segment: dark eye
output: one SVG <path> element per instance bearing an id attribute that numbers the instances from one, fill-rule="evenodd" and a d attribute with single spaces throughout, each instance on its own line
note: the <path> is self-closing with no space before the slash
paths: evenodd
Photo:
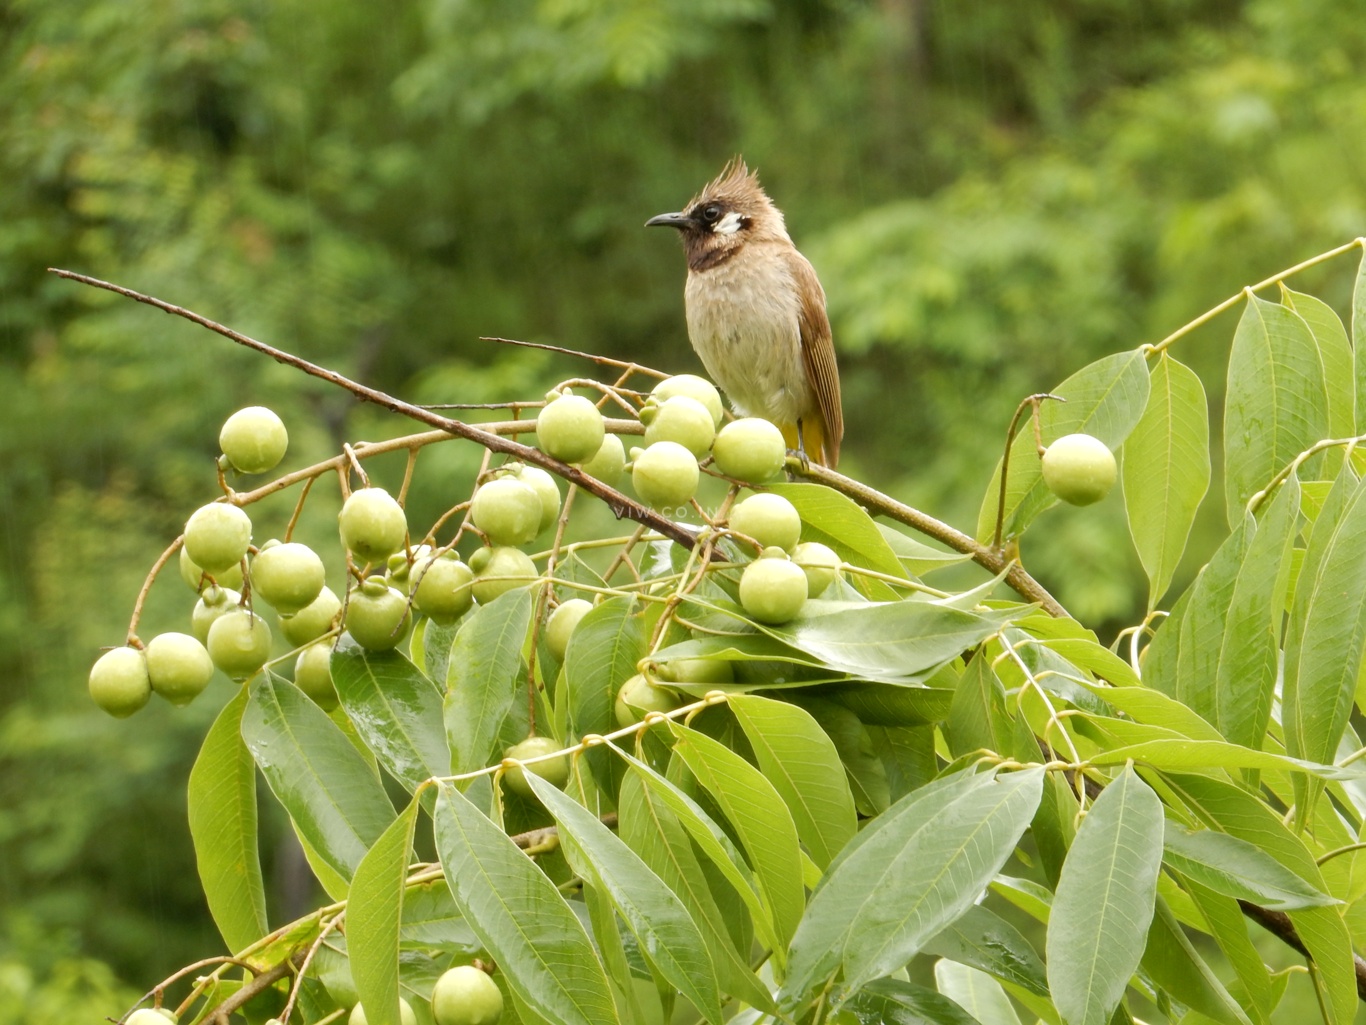
<path id="1" fill-rule="evenodd" d="M 719 219 L 722 214 L 722 207 L 717 204 L 710 204 L 702 209 L 701 216 L 704 221 L 708 223 L 712 223 Z"/>

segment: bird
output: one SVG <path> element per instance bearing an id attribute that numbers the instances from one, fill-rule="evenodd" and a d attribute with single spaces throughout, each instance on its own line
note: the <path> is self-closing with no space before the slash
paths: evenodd
<path id="1" fill-rule="evenodd" d="M 782 214 L 743 159 L 737 156 L 680 211 L 652 216 L 644 226 L 669 226 L 679 231 L 687 260 L 685 310 L 689 339 L 710 376 L 726 393 L 736 413 L 768 419 L 781 429 L 789 449 L 796 449 L 805 466 L 809 459 L 832 469 L 838 464 L 843 428 L 839 375 L 824 291 L 812 266 L 791 241 Z"/>

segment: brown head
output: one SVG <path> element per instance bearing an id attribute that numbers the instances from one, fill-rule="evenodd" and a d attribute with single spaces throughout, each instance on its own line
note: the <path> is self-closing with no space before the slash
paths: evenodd
<path id="1" fill-rule="evenodd" d="M 703 270 L 717 265 L 737 254 L 747 243 L 754 241 L 790 241 L 781 211 L 774 205 L 761 187 L 756 173 L 750 171 L 742 159 L 737 156 L 727 163 L 723 171 L 679 212 L 658 215 L 647 221 L 645 226 L 669 226 L 678 229 L 684 245 L 690 270 Z"/>

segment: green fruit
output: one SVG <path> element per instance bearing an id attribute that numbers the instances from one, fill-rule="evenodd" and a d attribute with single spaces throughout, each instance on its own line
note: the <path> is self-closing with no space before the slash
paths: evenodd
<path id="1" fill-rule="evenodd" d="M 271 630 L 259 615 L 239 607 L 223 614 L 214 620 L 208 632 L 206 646 L 213 663 L 231 679 L 242 680 L 259 670 L 269 658 L 271 647 Z"/>
<path id="2" fill-rule="evenodd" d="M 545 633 L 547 644 L 556 659 L 563 662 L 571 635 L 578 624 L 593 607 L 593 603 L 580 597 L 562 601 L 548 617 Z"/>
<path id="3" fill-rule="evenodd" d="M 220 431 L 219 442 L 222 451 L 234 468 L 245 474 L 259 474 L 273 469 L 284 457 L 288 444 L 288 434 L 282 421 L 272 410 L 261 406 L 251 406 L 237 411 L 228 418 Z"/>
<path id="4" fill-rule="evenodd" d="M 147 704 L 152 692 L 146 660 L 142 651 L 126 646 L 112 649 L 99 658 L 90 671 L 88 685 L 91 698 L 102 710 L 117 718 L 126 718 Z"/>
<path id="5" fill-rule="evenodd" d="M 241 598 L 239 593 L 224 587 L 210 586 L 203 591 L 192 612 L 191 619 L 192 633 L 202 644 L 206 644 L 211 626 L 221 616 L 239 607 Z"/>
<path id="6" fill-rule="evenodd" d="M 504 476 L 486 482 L 475 492 L 471 507 L 471 517 L 475 526 L 487 536 L 492 545 L 514 546 L 528 543 L 539 533 L 542 513 L 541 498 L 532 487 L 511 476 Z"/>
<path id="7" fill-rule="evenodd" d="M 435 622 L 444 625 L 453 623 L 466 613 L 473 603 L 473 571 L 453 553 L 449 551 L 436 559 L 428 558 L 416 564 L 410 576 L 417 581 L 414 602 L 417 608 Z"/>
<path id="8" fill-rule="evenodd" d="M 146 646 L 145 655 L 148 676 L 153 690 L 174 705 L 181 706 L 188 704 L 207 686 L 214 672 L 214 665 L 204 645 L 194 637 L 183 633 L 169 632 L 155 636 Z"/>
<path id="9" fill-rule="evenodd" d="M 779 428 L 770 422 L 760 418 L 743 418 L 725 425 L 718 433 L 712 447 L 712 451 L 716 467 L 727 476 L 750 483 L 765 483 L 779 475 L 786 463 L 786 443 Z"/>
<path id="10" fill-rule="evenodd" d="M 551 737 L 531 736 L 506 750 L 503 755 L 505 762 L 509 759 L 523 761 L 560 751 L 563 747 Z M 535 774 L 558 788 L 563 788 L 569 777 L 569 763 L 565 756 L 535 762 L 530 767 Z M 506 786 L 524 796 L 535 797 L 520 765 L 505 767 L 503 779 Z"/>
<path id="11" fill-rule="evenodd" d="M 183 544 L 178 559 L 179 571 L 182 578 L 193 591 L 199 592 L 205 575 L 203 569 L 193 562 Z M 212 575 L 213 581 L 224 587 L 239 590 L 243 581 L 242 568 L 239 560 L 228 569 Z"/>
<path id="12" fill-rule="evenodd" d="M 399 997 L 400 1021 L 401 1025 L 417 1025 L 417 1018 L 411 1006 L 406 999 Z M 348 1019 L 348 1025 L 368 1025 L 365 1013 L 361 1004 L 356 1004 L 352 1010 Z"/>
<path id="13" fill-rule="evenodd" d="M 321 558 L 308 546 L 296 542 L 282 543 L 271 540 L 263 546 L 250 565 L 250 575 L 254 594 L 264 599 L 282 615 L 292 615 L 310 605 L 320 594 L 325 582 L 325 571 Z"/>
<path id="14" fill-rule="evenodd" d="M 321 637 L 331 629 L 341 608 L 341 601 L 330 588 L 324 586 L 318 596 L 309 605 L 292 615 L 278 617 L 281 632 L 290 645 L 297 647 L 307 644 Z"/>
<path id="15" fill-rule="evenodd" d="M 332 649 L 331 641 L 312 644 L 302 650 L 296 660 L 294 680 L 297 687 L 325 711 L 330 711 L 338 705 L 338 698 L 330 668 Z"/>
<path id="16" fill-rule="evenodd" d="M 240 508 L 220 501 L 202 507 L 194 512 L 187 521 L 184 532 L 184 547 L 190 560 L 208 573 L 215 574 L 226 571 L 244 559 L 250 544 L 252 526 L 248 515 Z"/>
<path id="17" fill-rule="evenodd" d="M 503 997 L 497 985 L 487 973 L 472 965 L 460 965 L 450 969 L 440 976 L 434 986 L 432 994 L 432 1010 L 436 1025 L 496 1025 L 502 1015 Z"/>
<path id="18" fill-rule="evenodd" d="M 646 424 L 645 441 L 647 445 L 666 440 L 680 443 L 698 458 L 704 457 L 710 449 L 715 435 L 715 424 L 709 410 L 700 402 L 686 395 L 676 395 L 657 405 L 651 400 L 641 412 L 641 420 Z"/>
<path id="19" fill-rule="evenodd" d="M 624 472 L 625 454 L 623 443 L 618 435 L 606 434 L 597 452 L 591 459 L 581 464 L 581 469 L 587 474 L 614 488 L 619 483 Z"/>
<path id="20" fill-rule="evenodd" d="M 748 565 L 742 574 L 739 589 L 740 602 L 746 613 L 757 621 L 772 625 L 784 623 L 796 616 L 807 597 L 807 578 L 801 568 L 789 560 L 781 549 L 774 547 L 765 550 L 761 557 Z"/>
<path id="21" fill-rule="evenodd" d="M 618 691 L 614 705 L 615 718 L 620 727 L 628 727 L 643 720 L 646 714 L 653 711 L 667 712 L 679 707 L 679 701 L 675 692 L 655 684 L 642 674 L 635 674 L 627 679 Z"/>
<path id="22" fill-rule="evenodd" d="M 470 567 L 475 575 L 472 587 L 474 598 L 481 604 L 487 604 L 511 589 L 529 584 L 539 577 L 535 564 L 528 554 L 510 546 L 478 549 L 470 558 Z"/>
<path id="23" fill-rule="evenodd" d="M 652 396 L 661 404 L 676 396 L 687 396 L 701 403 L 712 416 L 714 429 L 720 427 L 724 412 L 719 392 L 712 383 L 696 375 L 684 374 L 673 376 L 662 381 L 652 390 Z"/>
<path id="24" fill-rule="evenodd" d="M 729 526 L 735 532 L 754 538 L 762 548 L 777 547 L 787 551 L 794 549 L 800 539 L 801 523 L 799 514 L 790 501 L 776 494 L 761 493 L 752 495 L 736 504 L 730 513 Z"/>
<path id="25" fill-rule="evenodd" d="M 407 532 L 406 516 L 401 506 L 382 488 L 370 487 L 355 491 L 346 500 L 339 514 L 339 525 L 342 542 L 357 558 L 368 564 L 385 559 L 402 546 Z"/>
<path id="26" fill-rule="evenodd" d="M 1070 504 L 1083 506 L 1095 503 L 1106 496 L 1116 480 L 1117 468 L 1113 453 L 1102 441 L 1090 435 L 1078 433 L 1061 437 L 1048 446 L 1042 457 L 1042 475 L 1047 486 L 1057 497 Z"/>
<path id="27" fill-rule="evenodd" d="M 345 629 L 361 647 L 374 651 L 392 650 L 406 638 L 411 622 L 407 595 L 388 585 L 382 576 L 373 576 L 349 593 L 344 620 Z"/>
<path id="28" fill-rule="evenodd" d="M 792 551 L 792 561 L 802 568 L 807 577 L 808 585 L 808 597 L 817 598 L 836 580 L 841 562 L 839 555 L 831 548 L 819 542 L 804 542 L 797 545 Z"/>
<path id="29" fill-rule="evenodd" d="M 697 459 L 687 448 L 673 441 L 660 441 L 643 450 L 633 449 L 632 482 L 637 493 L 644 502 L 659 510 L 677 510 L 680 517 L 697 491 L 700 475 Z"/>
<path id="30" fill-rule="evenodd" d="M 411 594 L 417 582 L 413 572 L 416 565 L 430 557 L 434 549 L 429 545 L 423 544 L 414 546 L 409 549 L 399 551 L 388 557 L 386 564 L 386 578 L 391 586 Z"/>
<path id="31" fill-rule="evenodd" d="M 136 1010 L 126 1018 L 123 1025 L 165 1025 L 169 1021 L 173 1023 L 177 1021 L 175 1014 L 168 1008 L 141 1008 Z"/>
<path id="32" fill-rule="evenodd" d="M 672 683 L 685 684 L 697 684 L 730 683 L 734 681 L 733 664 L 727 660 L 714 658 L 699 657 L 672 659 L 657 666 L 656 673 L 659 679 Z"/>
<path id="33" fill-rule="evenodd" d="M 559 517 L 561 506 L 561 497 L 555 477 L 547 471 L 537 466 L 523 465 L 515 471 L 517 479 L 532 488 L 540 498 L 541 506 L 541 515 L 537 534 L 551 527 Z"/>
<path id="34" fill-rule="evenodd" d="M 590 399 L 567 392 L 547 402 L 537 417 L 536 431 L 539 447 L 550 456 L 563 462 L 576 463 L 592 458 L 603 444 L 605 432 L 602 414 Z"/>

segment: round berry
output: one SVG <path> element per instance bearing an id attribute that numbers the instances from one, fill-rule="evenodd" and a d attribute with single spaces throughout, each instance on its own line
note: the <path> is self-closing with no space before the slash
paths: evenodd
<path id="1" fill-rule="evenodd" d="M 488 480 L 475 491 L 471 507 L 471 517 L 475 526 L 487 536 L 492 544 L 514 546 L 528 543 L 539 533 L 542 514 L 541 496 L 531 487 L 511 475 Z"/>
<path id="2" fill-rule="evenodd" d="M 633 450 L 633 461 L 632 479 L 635 490 L 644 502 L 658 509 L 680 509 L 688 504 L 697 491 L 700 475 L 697 460 L 687 448 L 673 441 L 659 441 L 642 450 Z"/>
<path id="3" fill-rule="evenodd" d="M 563 747 L 551 737 L 541 736 L 531 736 L 504 751 L 505 766 L 508 759 L 523 761 L 560 751 Z M 567 758 L 563 756 L 536 762 L 530 766 L 535 774 L 558 788 L 562 788 L 569 778 L 569 764 Z M 506 765 L 503 777 L 505 785 L 524 796 L 535 797 L 521 765 Z"/>
<path id="4" fill-rule="evenodd" d="M 786 462 L 786 443 L 779 428 L 770 422 L 760 418 L 742 418 L 725 425 L 718 433 L 712 447 L 715 466 L 727 476 L 750 483 L 765 483 L 779 475 Z"/>
<path id="5" fill-rule="evenodd" d="M 222 502 L 215 502 L 197 509 L 187 521 L 184 532 L 184 547 L 191 561 L 211 575 L 223 572 L 240 563 L 245 556 L 250 545 L 252 524 L 247 514 L 241 508 Z"/>
<path id="6" fill-rule="evenodd" d="M 417 1025 L 417 1019 L 415 1013 L 407 1000 L 401 997 L 399 1001 L 400 1017 L 400 1025 Z M 358 1003 L 353 1008 L 348 1019 L 348 1025 L 369 1025 L 362 1005 Z"/>
<path id="7" fill-rule="evenodd" d="M 479 548 L 470 558 L 470 569 L 476 574 L 472 587 L 474 598 L 481 604 L 488 604 L 507 591 L 529 584 L 539 576 L 535 564 L 529 555 L 519 549 L 510 547 Z"/>
<path id="8" fill-rule="evenodd" d="M 206 646 L 213 663 L 231 679 L 242 680 L 259 670 L 269 658 L 271 647 L 271 631 L 263 618 L 244 608 L 237 608 L 223 614 L 213 621 L 208 633 Z"/>
<path id="9" fill-rule="evenodd" d="M 432 994 L 432 1010 L 436 1025 L 495 1025 L 500 1019 L 503 1008 L 503 997 L 497 985 L 487 973 L 472 965 L 460 965 L 450 969 L 440 976 L 434 986 Z"/>
<path id="10" fill-rule="evenodd" d="M 566 392 L 547 402 L 538 415 L 536 429 L 538 444 L 543 451 L 562 462 L 577 463 L 592 458 L 598 451 L 604 439 L 605 431 L 602 414 L 590 399 Z"/>
<path id="11" fill-rule="evenodd" d="M 402 546 L 407 532 L 406 516 L 401 506 L 382 488 L 370 487 L 355 491 L 345 501 L 339 515 L 339 525 L 342 542 L 357 558 L 368 564 L 385 559 Z"/>
<path id="12" fill-rule="evenodd" d="M 193 591 L 197 592 L 207 583 L 203 569 L 193 562 L 182 543 L 178 559 L 179 571 L 182 578 Z M 224 571 L 212 575 L 214 582 L 224 587 L 239 590 L 243 582 L 242 568 L 239 560 Z"/>
<path id="13" fill-rule="evenodd" d="M 303 649 L 296 660 L 294 682 L 299 689 L 325 711 L 331 711 L 339 704 L 330 666 L 332 647 L 331 641 L 311 644 Z"/>
<path id="14" fill-rule="evenodd" d="M 1057 497 L 1070 504 L 1081 506 L 1090 505 L 1102 499 L 1108 494 L 1116 479 L 1117 467 L 1113 453 L 1102 441 L 1090 435 L 1079 433 L 1061 437 L 1048 446 L 1042 457 L 1042 475 L 1047 486 Z"/>
<path id="15" fill-rule="evenodd" d="M 424 561 L 430 557 L 434 549 L 430 545 L 422 544 L 392 554 L 386 561 L 386 578 L 391 586 L 411 594 L 417 582 L 413 571 L 419 562 Z"/>
<path id="16" fill-rule="evenodd" d="M 581 598 L 573 598 L 561 602 L 548 617 L 545 634 L 548 647 L 557 660 L 564 661 L 571 635 L 578 624 L 593 607 L 592 602 Z"/>
<path id="17" fill-rule="evenodd" d="M 177 1019 L 174 1013 L 168 1008 L 141 1008 L 136 1010 L 125 1019 L 124 1025 L 167 1025 L 167 1022 L 175 1023 Z"/>
<path id="18" fill-rule="evenodd" d="M 321 593 L 325 580 L 325 571 L 321 558 L 310 548 L 302 543 L 270 541 L 263 546 L 250 565 L 250 574 L 254 593 L 269 603 L 282 615 L 291 615 L 309 606 Z"/>
<path id="19" fill-rule="evenodd" d="M 321 637 L 331 629 L 341 608 L 341 601 L 329 587 L 324 586 L 318 596 L 308 605 L 294 614 L 278 617 L 281 632 L 290 645 L 297 647 L 307 644 Z"/>
<path id="20" fill-rule="evenodd" d="M 174 705 L 181 706 L 188 704 L 207 686 L 214 672 L 214 665 L 204 645 L 194 637 L 183 633 L 169 632 L 155 636 L 147 645 L 145 651 L 147 671 L 152 689 Z"/>
<path id="21" fill-rule="evenodd" d="M 203 591 L 192 612 L 191 619 L 192 633 L 202 644 L 206 644 L 210 628 L 215 621 L 223 615 L 238 608 L 241 598 L 238 592 L 223 587 L 211 586 Z"/>
<path id="22" fill-rule="evenodd" d="M 841 561 L 837 553 L 828 546 L 820 542 L 804 542 L 797 545 L 792 551 L 792 561 L 802 568 L 808 580 L 808 597 L 817 598 L 836 580 Z"/>
<path id="23" fill-rule="evenodd" d="M 416 564 L 410 576 L 417 581 L 414 602 L 416 607 L 435 622 L 443 625 L 453 623 L 466 613 L 473 603 L 473 571 L 453 553 L 448 552 L 435 559 L 429 557 Z"/>
<path id="24" fill-rule="evenodd" d="M 701 403 L 712 416 L 714 429 L 721 425 L 724 412 L 719 392 L 713 384 L 705 379 L 696 375 L 684 374 L 673 376 L 662 381 L 653 389 L 652 395 L 660 404 L 675 396 L 687 396 Z"/>
<path id="25" fill-rule="evenodd" d="M 540 498 L 541 506 L 541 514 L 538 533 L 547 529 L 555 523 L 559 516 L 561 507 L 561 497 L 555 477 L 547 471 L 537 466 L 523 465 L 515 471 L 517 479 L 532 488 Z"/>
<path id="26" fill-rule="evenodd" d="M 754 538 L 762 548 L 776 547 L 790 552 L 800 540 L 801 522 L 799 514 L 790 501 L 779 495 L 768 493 L 753 494 L 736 504 L 730 513 L 729 526 L 735 532 Z"/>
<path id="27" fill-rule="evenodd" d="M 679 705 L 677 694 L 667 688 L 656 685 L 640 673 L 627 678 L 619 690 L 614 703 L 614 712 L 617 723 L 624 728 L 641 721 L 647 713 L 654 711 L 663 712 L 671 711 Z"/>
<path id="28" fill-rule="evenodd" d="M 606 434 L 597 453 L 591 459 L 581 464 L 581 469 L 587 474 L 612 487 L 617 486 L 623 476 L 626 457 L 623 443 L 618 435 Z"/>
<path id="29" fill-rule="evenodd" d="M 381 575 L 368 579 L 349 593 L 344 620 L 345 628 L 360 646 L 373 651 L 391 650 L 405 639 L 412 621 L 407 596 L 395 588 L 390 587 Z"/>
<path id="30" fill-rule="evenodd" d="M 152 692 L 146 660 L 142 651 L 129 647 L 118 647 L 107 652 L 98 659 L 90 671 L 88 685 L 91 698 L 102 710 L 117 718 L 126 718 L 143 707 L 148 701 Z"/>
<path id="31" fill-rule="evenodd" d="M 682 684 L 698 684 L 729 683 L 734 681 L 733 664 L 728 660 L 704 657 L 672 659 L 657 666 L 656 673 L 659 678 L 668 682 Z"/>
<path id="32" fill-rule="evenodd" d="M 782 550 L 776 547 L 767 549 L 760 557 L 746 567 L 742 574 L 739 589 L 740 602 L 746 613 L 759 622 L 775 625 L 787 622 L 797 615 L 807 597 L 807 578 L 801 568 L 789 560 Z"/>
<path id="33" fill-rule="evenodd" d="M 286 452 L 288 444 L 288 434 L 282 421 L 272 410 L 261 406 L 250 406 L 233 413 L 225 422 L 220 432 L 219 441 L 222 451 L 234 468 L 245 474 L 266 473 L 280 463 Z"/>
<path id="34" fill-rule="evenodd" d="M 641 419 L 646 425 L 645 440 L 647 445 L 666 440 L 680 443 L 698 458 L 704 457 L 711 447 L 715 434 L 715 424 L 709 410 L 697 400 L 685 395 L 676 395 L 656 405 L 653 399 L 641 410 Z"/>

